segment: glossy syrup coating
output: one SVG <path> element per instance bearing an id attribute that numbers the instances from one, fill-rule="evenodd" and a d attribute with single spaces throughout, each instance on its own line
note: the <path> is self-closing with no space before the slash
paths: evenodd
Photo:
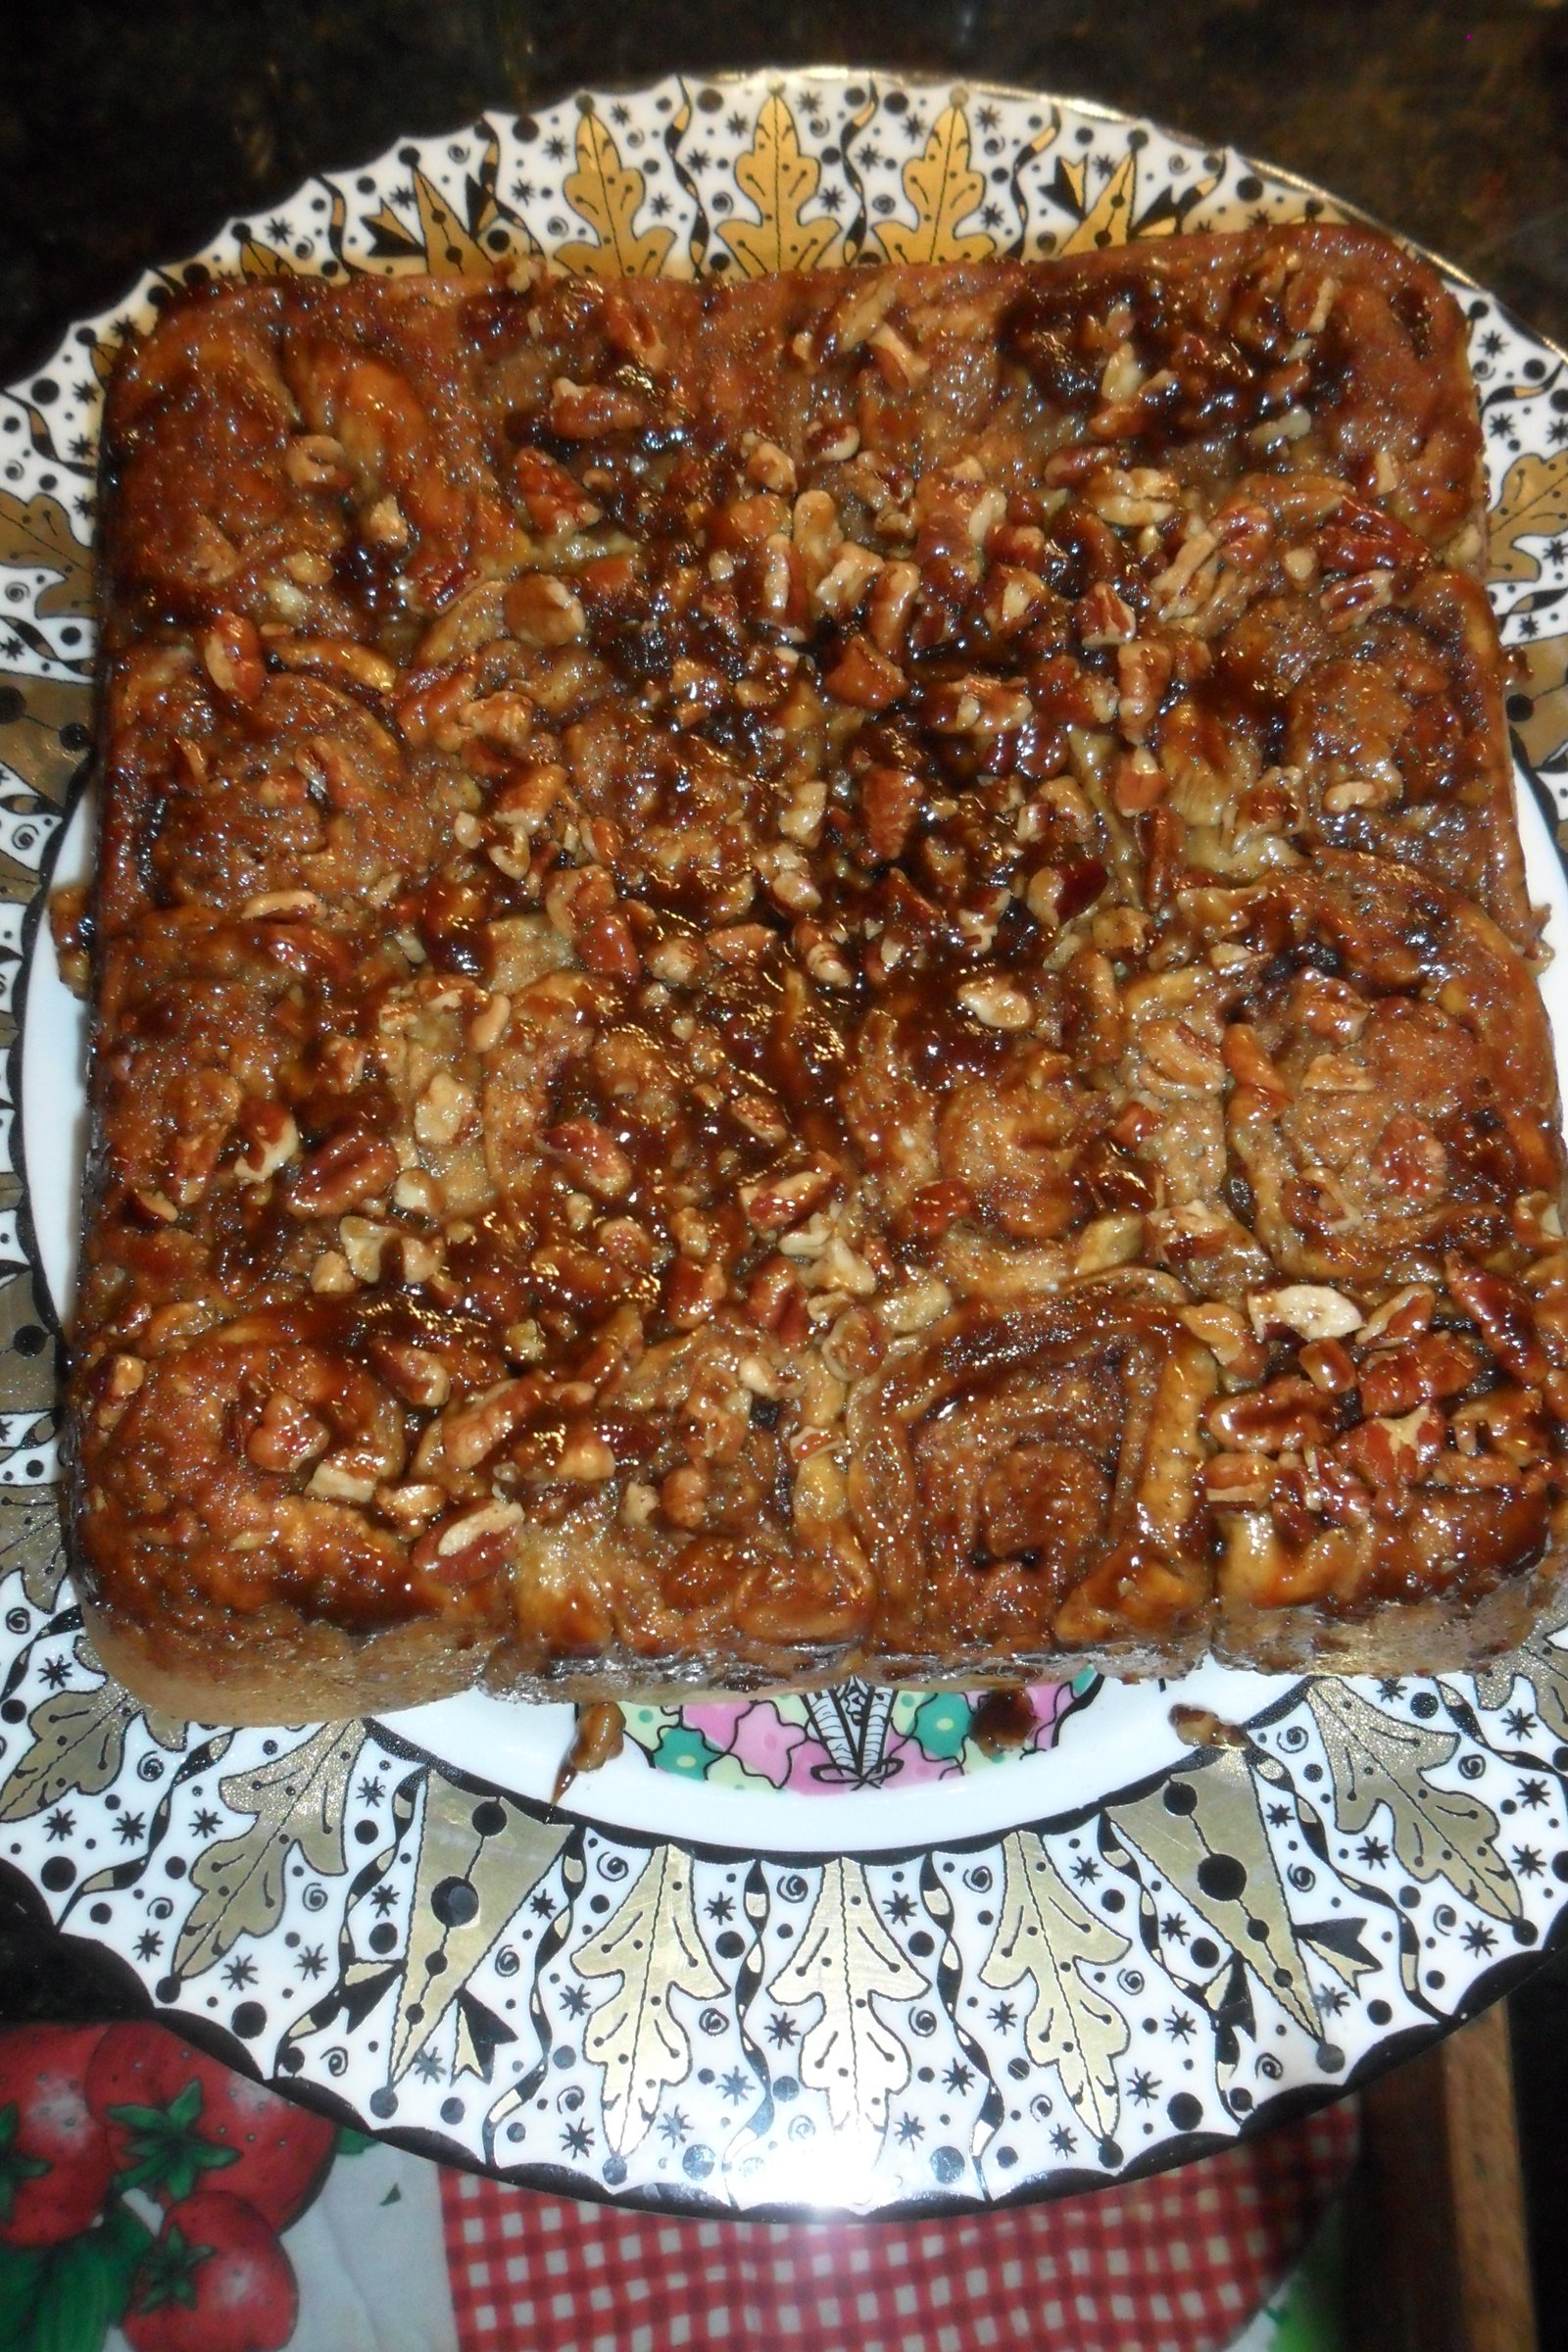
<path id="1" fill-rule="evenodd" d="M 116 376 L 107 436 L 104 829 L 94 926 L 94 1169 L 73 1389 L 77 1555 L 117 1666 L 238 1714 L 294 1690 L 340 1709 L 462 1684 L 596 1691 L 841 1671 L 1018 1675 L 1068 1653 L 1148 1669 L 1200 1650 L 1437 1664 L 1518 1631 L 1557 1562 L 1568 1341 L 1557 1099 L 1512 808 L 1479 512 L 1480 440 L 1458 312 L 1429 270 L 1370 232 L 1309 228 L 1166 240 L 1068 262 L 780 276 L 745 284 L 595 283 L 531 264 L 507 283 L 271 281 L 174 301 Z"/>

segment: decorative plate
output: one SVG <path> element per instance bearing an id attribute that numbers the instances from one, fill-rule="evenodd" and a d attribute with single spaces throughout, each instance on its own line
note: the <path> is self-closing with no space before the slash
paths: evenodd
<path id="1" fill-rule="evenodd" d="M 217 1731 L 149 1714 L 100 1674 L 64 1577 L 54 1496 L 58 1328 L 72 1277 L 83 1030 L 39 917 L 52 880 L 85 863 L 92 636 L 88 555 L 100 385 L 123 334 L 179 285 L 213 273 L 471 271 L 543 248 L 573 270 L 646 274 L 1062 252 L 1187 228 L 1334 214 L 1331 201 L 1250 162 L 1074 103 L 870 74 L 803 73 L 579 96 L 533 118 L 488 117 L 450 139 L 403 143 L 366 170 L 316 179 L 264 220 L 232 222 L 197 259 L 146 277 L 119 314 L 74 328 L 49 367 L 0 400 L 0 983 L 6 1041 L 0 1206 L 0 1856 L 64 1931 L 118 1954 L 156 2004 L 265 2074 L 424 2149 L 558 2190 L 729 2212 L 968 2206 L 1081 2187 L 1208 2149 L 1299 2101 L 1326 2096 L 1489 1999 L 1568 1915 L 1568 1653 L 1547 1637 L 1472 1678 L 1279 1682 L 1206 1667 L 1178 1686 L 1077 1682 L 1036 1691 L 1025 1749 L 988 1762 L 966 1697 L 848 1687 L 809 1697 L 628 1709 L 623 1755 L 550 1805 L 571 1714 L 474 1695 L 389 1719 L 302 1729 Z M 1568 805 L 1568 365 L 1456 277 L 1469 317 L 1491 459 L 1494 599 L 1522 666 L 1512 704 L 1532 882 L 1563 943 L 1568 891 L 1547 821 Z M 1185 1710 L 1207 1710 L 1217 1740 L 1184 1745 Z M 1546 985 L 1568 1038 L 1568 983 L 1560 963 Z"/>

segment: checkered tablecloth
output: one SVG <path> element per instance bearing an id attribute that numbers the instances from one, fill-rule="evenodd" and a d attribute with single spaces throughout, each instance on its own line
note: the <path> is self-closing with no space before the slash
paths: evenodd
<path id="1" fill-rule="evenodd" d="M 1345 2102 L 1296 2126 L 1135 2184 L 1058 2202 L 925 2223 L 766 2223 L 677 2220 L 558 2200 L 449 2171 L 440 2183 L 460 2352 L 654 2352 L 755 2340 L 783 2352 L 947 2352 L 1028 2346 L 1055 2352 L 1212 2352 L 1233 2341 L 1295 2262 L 1354 2161 L 1355 2107 Z"/>
<path id="2" fill-rule="evenodd" d="M 564 2200 L 450 2170 L 334 2129 L 147 2022 L 112 2028 L 0 2028 L 0 2345 L 7 2352 L 663 2352 L 747 2341 L 780 2352 L 1333 2352 L 1322 2332 L 1258 2320 L 1344 2186 L 1356 2149 L 1354 2101 L 1170 2174 L 1069 2200 L 956 2218 L 888 2222 L 691 2220 Z"/>

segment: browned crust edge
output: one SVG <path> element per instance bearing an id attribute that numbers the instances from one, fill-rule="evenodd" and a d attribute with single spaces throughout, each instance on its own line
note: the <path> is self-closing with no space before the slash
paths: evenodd
<path id="1" fill-rule="evenodd" d="M 129 1622 L 89 1601 L 82 1604 L 86 1630 L 104 1668 L 146 1705 L 182 1720 L 240 1727 L 335 1720 L 415 1707 L 477 1689 L 529 1704 L 632 1699 L 647 1704 L 689 1702 L 716 1688 L 700 1662 L 676 1677 L 628 1661 L 542 1676 L 521 1666 L 508 1643 L 455 1642 L 449 1629 L 428 1622 L 398 1626 L 361 1637 L 303 1620 L 270 1627 L 260 1647 L 235 1637 L 220 1643 Z M 842 1655 L 784 1670 L 755 1661 L 744 1676 L 725 1681 L 720 1694 L 774 1695 L 827 1687 L 854 1673 L 875 1682 L 960 1690 L 1064 1678 L 1091 1669 L 1124 1682 L 1178 1677 L 1206 1662 L 1261 1674 L 1346 1677 L 1461 1673 L 1523 1644 L 1558 1594 L 1568 1568 L 1568 1526 L 1559 1526 L 1548 1553 L 1530 1576 L 1500 1585 L 1459 1614 L 1442 1599 L 1386 1605 L 1366 1618 L 1336 1618 L 1315 1607 L 1266 1610 L 1232 1604 L 1221 1622 L 1156 1647 L 1097 1648 L 978 1661 L 968 1670 L 936 1658 Z"/>

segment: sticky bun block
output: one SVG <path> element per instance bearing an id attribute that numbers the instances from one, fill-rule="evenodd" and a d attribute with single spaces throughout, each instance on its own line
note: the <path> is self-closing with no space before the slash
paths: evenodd
<path id="1" fill-rule="evenodd" d="M 103 839 L 94 905 L 93 1154 L 73 1386 L 74 1552 L 96 1641 L 134 1690 L 213 1721 L 294 1719 L 411 1702 L 469 1685 L 576 1697 L 869 1675 L 948 1680 L 1173 1670 L 1206 1651 L 1263 1665 L 1433 1670 L 1507 1645 L 1537 1619 L 1563 1561 L 1568 1281 L 1557 1095 L 1513 810 L 1495 633 L 1485 597 L 1480 435 L 1459 313 L 1431 270 L 1374 233 L 1323 226 L 1158 240 L 1078 259 L 685 283 L 595 283 L 532 264 L 492 284 L 402 278 L 233 285 L 174 299 L 117 372 L 105 445 Z"/>

